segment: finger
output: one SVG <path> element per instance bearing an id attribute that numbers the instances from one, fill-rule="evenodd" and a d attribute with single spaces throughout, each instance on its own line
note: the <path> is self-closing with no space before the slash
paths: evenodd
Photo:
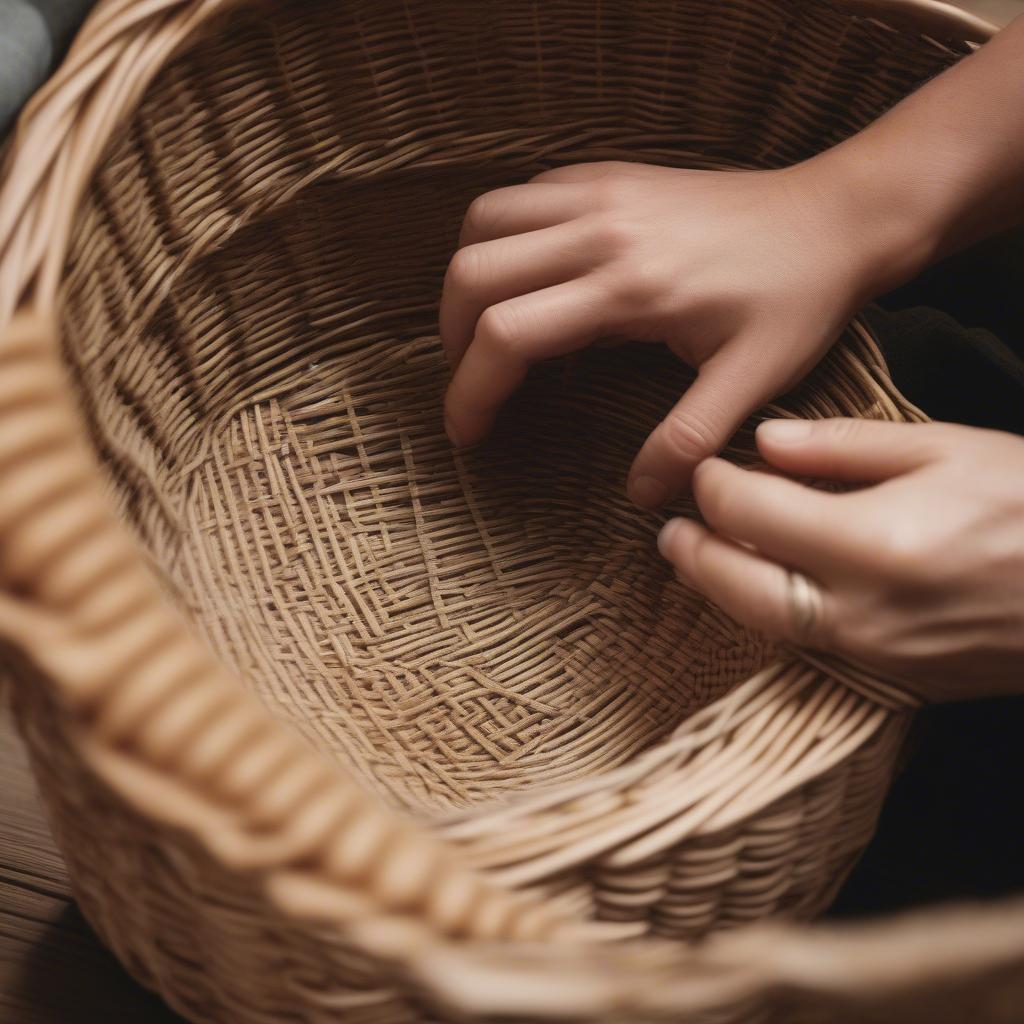
<path id="1" fill-rule="evenodd" d="M 584 273 L 595 264 L 595 251 L 580 220 L 541 230 L 468 246 L 455 253 L 446 275 L 439 312 L 439 328 L 446 355 L 451 366 L 456 368 L 472 339 L 477 321 L 484 310 L 503 301 L 567 281 Z"/>
<path id="2" fill-rule="evenodd" d="M 659 550 L 685 581 L 689 582 L 740 623 L 771 637 L 817 647 L 828 647 L 829 625 L 836 613 L 832 596 L 817 584 L 794 576 L 785 568 L 715 534 L 689 519 L 671 519 L 663 528 L 658 539 Z"/>
<path id="3" fill-rule="evenodd" d="M 454 445 L 459 447 L 477 442 L 489 431 L 498 410 L 522 382 L 531 363 L 584 348 L 607 329 L 615 326 L 604 323 L 604 291 L 591 276 L 519 296 L 488 308 L 478 320 L 473 340 L 457 369 L 445 397 L 446 430 Z"/>
<path id="4" fill-rule="evenodd" d="M 707 524 L 718 533 L 755 548 L 765 557 L 819 576 L 856 561 L 860 530 L 843 504 L 842 496 L 827 493 L 772 474 L 741 469 L 721 459 L 713 458 L 702 462 L 693 477 L 694 498 Z"/>
<path id="5" fill-rule="evenodd" d="M 578 218 L 592 209 L 593 205 L 585 191 L 560 184 L 531 183 L 497 189 L 476 198 L 469 206 L 462 225 L 459 241 L 459 247 L 538 230 Z"/>
<path id="6" fill-rule="evenodd" d="M 704 459 L 718 452 L 743 422 L 768 396 L 761 393 L 747 367 L 739 360 L 734 366 L 724 361 L 711 360 L 702 367 L 696 378 L 670 413 L 652 432 L 636 457 L 631 468 L 627 488 L 630 498 L 640 507 L 655 508 L 667 502 L 689 485 L 694 469 Z"/>
<path id="7" fill-rule="evenodd" d="M 911 472 L 940 458 L 945 446 L 940 426 L 932 424 L 897 423 L 846 418 L 819 420 L 769 420 L 759 425 L 756 436 L 759 449 L 769 463 L 778 468 L 797 475 L 864 483 L 873 483 Z"/>

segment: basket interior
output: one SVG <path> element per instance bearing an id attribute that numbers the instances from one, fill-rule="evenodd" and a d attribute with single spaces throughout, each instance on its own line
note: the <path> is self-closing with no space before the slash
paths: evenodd
<path id="1" fill-rule="evenodd" d="M 689 373 L 655 345 L 599 350 L 536 369 L 484 446 L 456 455 L 444 438 L 439 401 L 447 376 L 436 331 L 437 299 L 463 211 L 474 195 L 563 162 L 615 158 L 689 165 L 771 165 L 792 162 L 846 135 L 950 58 L 945 51 L 850 18 L 822 3 L 702 2 L 397 3 L 293 3 L 245 9 L 161 73 L 137 113 L 108 150 L 77 217 L 62 303 L 65 357 L 119 508 L 143 542 L 169 592 L 214 647 L 270 705 L 322 750 L 347 762 L 399 807 L 430 814 L 613 767 L 654 743 L 771 658 L 772 650 L 674 580 L 653 547 L 659 518 L 636 511 L 623 496 L 626 471 L 639 445 L 684 389 Z M 824 398 L 811 387 L 791 402 L 803 414 L 855 413 L 869 401 L 853 379 Z M 750 435 L 742 433 L 733 454 L 750 459 Z"/>

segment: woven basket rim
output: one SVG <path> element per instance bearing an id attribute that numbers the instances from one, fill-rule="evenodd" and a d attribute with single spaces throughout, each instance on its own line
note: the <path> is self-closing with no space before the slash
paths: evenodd
<path id="1" fill-rule="evenodd" d="M 109 139 L 139 103 L 155 73 L 211 19 L 235 7 L 241 0 L 107 0 L 96 8 L 59 71 L 23 113 L 9 156 L 0 193 L 0 374 L 39 383 L 0 393 L 0 432 L 19 440 L 0 456 L 0 486 L 15 487 L 26 458 L 39 450 L 53 456 L 51 486 L 28 510 L 54 510 L 71 495 L 89 509 L 93 530 L 29 543 L 16 571 L 0 567 L 0 632 L 13 638 L 59 687 L 58 701 L 77 722 L 81 757 L 147 816 L 188 831 L 219 861 L 238 870 L 263 872 L 272 901 L 282 912 L 360 928 L 365 947 L 422 973 L 425 963 L 423 928 L 374 932 L 373 926 L 408 912 L 412 899 L 423 912 L 431 939 L 455 940 L 440 953 L 462 959 L 463 938 L 526 941 L 560 936 L 571 951 L 616 929 L 565 924 L 532 899 L 505 890 L 558 868 L 556 849 L 518 868 L 514 848 L 492 850 L 488 881 L 451 846 L 486 819 L 511 822 L 542 808 L 583 798 L 605 785 L 628 786 L 694 745 L 715 717 L 749 715 L 751 698 L 783 702 L 794 689 L 838 678 L 828 698 L 858 707 L 847 732 L 802 760 L 785 779 L 825 769 L 849 747 L 865 741 L 909 703 L 897 686 L 869 679 L 855 668 L 793 651 L 789 662 L 771 667 L 701 712 L 674 737 L 627 765 L 575 785 L 450 818 L 437 839 L 396 819 L 342 770 L 306 750 L 202 647 L 157 591 L 134 541 L 112 520 L 72 403 L 61 383 L 54 309 L 75 210 Z M 191 752 L 191 763 L 173 763 L 174 727 L 154 720 L 143 737 L 134 728 L 124 674 L 143 675 L 157 655 L 177 673 L 172 699 L 161 704 L 158 716 L 170 723 L 193 705 L 213 722 L 231 719 L 256 761 L 300 776 L 309 795 L 278 821 L 227 767 Z M 387 832 L 389 857 L 367 902 L 354 909 L 344 898 L 349 852 L 337 823 L 359 815 Z M 461 885 L 472 888 L 477 911 L 470 920 L 448 920 L 423 891 L 410 896 L 387 868 L 411 847 L 438 869 L 428 888 Z M 673 951 L 639 967 L 662 976 L 666 964 L 716 974 L 724 963 L 752 990 L 772 986 L 791 968 L 752 969 L 745 942 L 722 938 L 711 958 Z M 600 999 L 637 1006 L 654 1016 L 680 1011 L 680 993 L 666 1006 L 631 977 L 638 961 L 610 953 L 609 991 L 599 990 Z M 927 17 L 923 29 L 981 41 L 985 24 L 933 0 L 902 0 Z M 877 374 L 883 363 L 865 326 L 856 325 L 861 365 Z M 915 413 L 894 391 L 878 388 L 879 408 L 890 419 Z M 60 575 L 71 549 L 99 570 L 95 580 Z M 481 999 L 453 976 L 443 997 L 465 1005 Z M 14 536 L 25 524 L 20 506 L 0 518 L 0 536 Z M 87 607 L 99 584 L 116 594 L 111 613 Z M 818 939 L 793 931 L 779 944 L 802 948 Z M 816 991 L 829 987 L 811 973 L 791 983 Z M 625 853 L 624 862 L 650 854 L 649 841 Z M 872 16 L 901 0 L 860 4 Z M 443 964 L 436 957 L 428 962 L 447 980 Z M 771 802 L 771 790 L 758 798 L 762 807 Z"/>

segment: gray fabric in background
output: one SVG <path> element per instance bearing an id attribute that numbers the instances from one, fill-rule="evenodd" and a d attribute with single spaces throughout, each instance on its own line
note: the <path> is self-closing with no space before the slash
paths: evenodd
<path id="1" fill-rule="evenodd" d="M 78 27 L 95 0 L 0 0 L 0 138 L 13 126 L 14 120 L 24 103 L 45 80 L 62 55 Z"/>

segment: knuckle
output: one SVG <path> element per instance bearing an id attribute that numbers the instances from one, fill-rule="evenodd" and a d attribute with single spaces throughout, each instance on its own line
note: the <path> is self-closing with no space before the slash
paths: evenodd
<path id="1" fill-rule="evenodd" d="M 851 615 L 840 625 L 836 625 L 832 634 L 832 648 L 856 658 L 864 660 L 869 659 L 885 649 L 887 640 L 877 618 L 855 617 Z"/>
<path id="2" fill-rule="evenodd" d="M 600 251 L 609 256 L 620 257 L 628 253 L 633 247 L 637 239 L 637 232 L 635 226 L 626 218 L 616 215 L 606 215 L 601 217 L 595 227 L 593 243 Z"/>
<path id="3" fill-rule="evenodd" d="M 488 193 L 477 197 L 469 204 L 464 220 L 464 228 L 476 232 L 484 229 L 493 221 L 494 197 Z"/>
<path id="4" fill-rule="evenodd" d="M 955 538 L 937 536 L 927 529 L 915 530 L 912 526 L 894 530 L 883 538 L 867 563 L 874 569 L 875 598 L 891 606 L 917 603 L 921 598 L 940 591 L 953 581 L 960 570 L 954 552 L 956 545 Z"/>
<path id="5" fill-rule="evenodd" d="M 502 303 L 485 309 L 478 322 L 478 335 L 494 351 L 508 355 L 516 354 L 520 349 L 522 338 L 521 318 L 510 304 Z"/>
<path id="6" fill-rule="evenodd" d="M 615 287 L 617 300 L 628 308 L 651 313 L 658 300 L 664 297 L 670 288 L 664 268 L 649 261 L 637 260 L 631 262 L 627 270 L 617 275 Z"/>
<path id="7" fill-rule="evenodd" d="M 891 653 L 902 644 L 904 631 L 902 617 L 877 594 L 862 594 L 859 599 L 848 603 L 844 610 L 842 622 L 836 622 L 832 629 L 833 648 L 861 661 L 869 662 L 883 654 Z"/>
<path id="8" fill-rule="evenodd" d="M 714 431 L 699 417 L 683 411 L 673 411 L 668 416 L 659 429 L 664 444 L 671 455 L 688 462 L 700 460 L 713 453 L 717 448 Z"/>
<path id="9" fill-rule="evenodd" d="M 468 245 L 458 250 L 451 259 L 448 270 L 448 284 L 458 290 L 472 290 L 479 285 L 483 275 L 482 257 L 479 248 L 474 245 Z"/>
<path id="10" fill-rule="evenodd" d="M 879 533 L 874 553 L 879 568 L 885 577 L 898 580 L 914 580 L 925 573 L 935 553 L 931 537 L 922 523 L 917 520 L 900 520 L 889 523 Z"/>
<path id="11" fill-rule="evenodd" d="M 701 463 L 695 470 L 692 480 L 692 490 L 699 507 L 707 518 L 717 520 L 726 509 L 729 498 L 721 478 L 708 463 Z"/>
<path id="12" fill-rule="evenodd" d="M 568 183 L 576 181 L 575 170 L 578 165 L 570 164 L 566 164 L 549 168 L 536 174 L 529 178 L 529 183 Z"/>

